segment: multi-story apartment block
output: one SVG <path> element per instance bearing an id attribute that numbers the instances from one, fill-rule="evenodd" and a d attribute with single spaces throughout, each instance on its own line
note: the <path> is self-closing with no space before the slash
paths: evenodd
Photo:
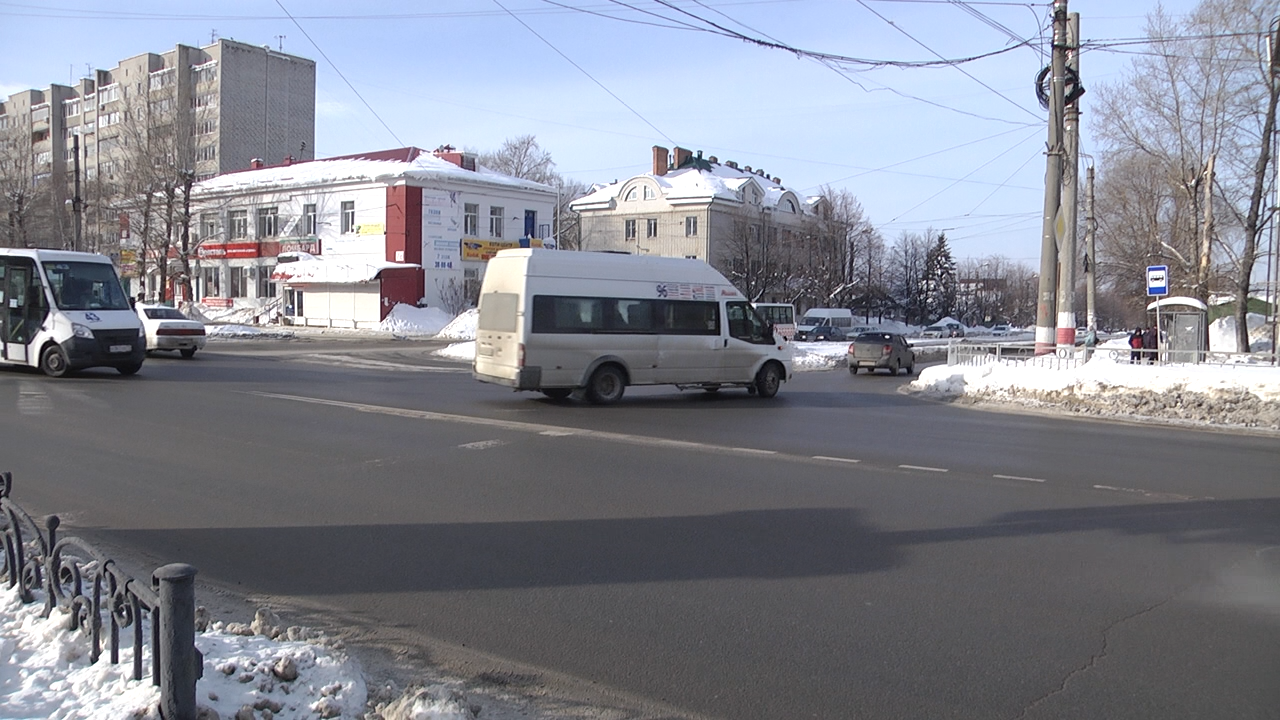
<path id="1" fill-rule="evenodd" d="M 314 157 L 315 95 L 315 63 L 308 59 L 223 38 L 203 48 L 180 45 L 165 53 L 146 53 L 121 61 L 113 70 L 97 70 L 74 85 L 53 84 L 42 90 L 26 90 L 0 100 L 0 175 L 6 183 L 49 191 L 57 199 L 70 197 L 77 143 L 85 197 L 106 197 L 136 178 L 140 164 L 181 169 L 199 180 L 248 166 L 253 159 L 278 160 L 287 156 L 301 161 Z M 89 229 L 87 247 L 95 250 L 92 211 L 85 216 Z M 104 234 L 117 219 L 113 216 L 102 219 Z"/>
<path id="2" fill-rule="evenodd" d="M 654 145 L 652 171 L 604 186 L 569 204 L 581 216 L 581 249 L 703 259 L 732 278 L 752 275 L 752 268 L 771 252 L 775 258 L 783 248 L 789 252 L 802 245 L 804 234 L 812 229 L 817 217 L 819 199 L 804 197 L 783 186 L 778 178 L 731 161 L 724 162 L 678 147 L 672 152 Z M 764 293 L 758 299 L 774 299 Z"/>

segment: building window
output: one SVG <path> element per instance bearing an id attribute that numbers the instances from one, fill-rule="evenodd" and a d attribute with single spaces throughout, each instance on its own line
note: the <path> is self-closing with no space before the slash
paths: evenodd
<path id="1" fill-rule="evenodd" d="M 119 85 L 111 85 L 109 86 L 100 88 L 97 93 L 97 100 L 100 106 L 112 101 L 118 100 L 120 96 Z"/>
<path id="2" fill-rule="evenodd" d="M 646 238 L 656 238 L 658 234 L 658 220 L 655 218 L 646 219 Z"/>
<path id="3" fill-rule="evenodd" d="M 538 232 L 536 237 L 540 239 L 545 239 L 550 237 L 550 230 L 551 226 L 548 224 L 540 224 L 538 227 Z"/>
<path id="4" fill-rule="evenodd" d="M 202 94 L 193 95 L 191 102 L 193 108 L 199 108 L 212 107 L 216 105 L 216 94 L 212 93 L 206 93 Z"/>
<path id="5" fill-rule="evenodd" d="M 634 219 L 628 219 L 624 221 L 624 239 L 630 241 L 636 240 L 637 232 L 637 221 Z"/>
<path id="6" fill-rule="evenodd" d="M 243 239 L 247 237 L 247 210 L 231 210 L 228 215 L 228 239 Z"/>
<path id="7" fill-rule="evenodd" d="M 278 236 L 279 227 L 278 207 L 266 207 L 257 209 L 257 237 L 261 238 Z"/>
<path id="8" fill-rule="evenodd" d="M 52 159 L 52 155 L 51 151 L 43 151 L 35 154 L 35 163 L 38 165 L 43 165 L 50 164 Z"/>
<path id="9" fill-rule="evenodd" d="M 202 297 L 221 297 L 220 284 L 220 278 L 221 276 L 219 267 L 207 267 L 202 269 L 203 293 Z"/>
<path id="10" fill-rule="evenodd" d="M 200 238 L 206 240 L 215 237 L 218 231 L 217 218 L 215 214 L 211 213 L 205 213 L 200 215 Z"/>
<path id="11" fill-rule="evenodd" d="M 295 317 L 304 315 L 303 298 L 303 291 L 292 288 L 286 288 L 285 297 L 285 306 L 284 313 L 286 316 Z"/>
<path id="12" fill-rule="evenodd" d="M 698 235 L 698 218 L 695 216 L 687 216 L 685 219 L 685 231 L 687 237 L 694 237 Z"/>
<path id="13" fill-rule="evenodd" d="M 64 101 L 64 117 L 70 117 L 81 114 L 81 101 L 78 99 L 73 99 Z"/>
<path id="14" fill-rule="evenodd" d="M 341 212 L 341 226 L 340 233 L 345 234 L 355 232 L 355 201 L 343 201 L 340 206 Z"/>
<path id="15" fill-rule="evenodd" d="M 644 198 L 646 200 L 652 200 L 656 198 L 656 194 L 653 188 L 645 185 L 643 192 Z"/>
<path id="16" fill-rule="evenodd" d="M 192 135 L 195 136 L 207 135 L 215 133 L 217 129 L 217 121 L 214 119 L 209 119 L 198 122 L 192 126 Z"/>
<path id="17" fill-rule="evenodd" d="M 492 238 L 503 238 L 503 230 L 504 208 L 496 206 L 491 206 L 489 222 L 490 228 L 490 234 Z"/>
<path id="18" fill-rule="evenodd" d="M 195 66 L 191 68 L 191 74 L 192 82 L 196 84 L 213 81 L 217 76 L 217 68 L 216 63 L 210 63 L 200 66 Z"/>
<path id="19" fill-rule="evenodd" d="M 163 98 L 150 104 L 150 112 L 154 115 L 167 113 L 173 109 L 174 102 L 172 98 Z"/>
<path id="20" fill-rule="evenodd" d="M 305 204 L 303 207 L 303 231 L 304 235 L 313 236 L 317 234 L 318 225 L 317 208 L 317 204 Z"/>
<path id="21" fill-rule="evenodd" d="M 624 201 L 630 202 L 638 200 L 638 188 L 632 187 L 626 194 Z"/>
<path id="22" fill-rule="evenodd" d="M 231 293 L 230 297 L 235 298 L 248 297 L 249 279 L 249 268 L 245 267 L 229 267 L 231 284 Z"/>
<path id="23" fill-rule="evenodd" d="M 167 69 L 150 74 L 149 87 L 150 90 L 155 90 L 170 86 L 174 81 L 174 75 L 171 69 Z"/>
<path id="24" fill-rule="evenodd" d="M 216 159 L 217 151 L 216 145 L 208 145 L 197 149 L 195 156 L 197 161 L 210 161 Z"/>
<path id="25" fill-rule="evenodd" d="M 257 298 L 270 298 L 276 296 L 277 288 L 277 284 L 271 281 L 271 267 L 256 267 L 257 279 Z"/>
<path id="26" fill-rule="evenodd" d="M 464 203 L 464 235 L 468 237 L 478 237 L 479 233 L 478 227 L 479 209 L 479 205 L 471 203 Z"/>
<path id="27" fill-rule="evenodd" d="M 121 113 L 118 111 L 114 111 L 108 113 L 100 114 L 98 120 L 99 127 L 107 127 L 121 122 Z"/>

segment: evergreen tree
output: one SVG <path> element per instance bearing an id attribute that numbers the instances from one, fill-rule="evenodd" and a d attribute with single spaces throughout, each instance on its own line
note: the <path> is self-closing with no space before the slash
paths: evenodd
<path id="1" fill-rule="evenodd" d="M 924 276 L 922 280 L 922 291 L 925 307 L 925 315 L 928 321 L 937 321 L 952 314 L 955 310 L 958 290 L 955 263 L 945 237 L 945 233 L 940 233 L 935 241 L 929 248 L 926 255 Z"/>

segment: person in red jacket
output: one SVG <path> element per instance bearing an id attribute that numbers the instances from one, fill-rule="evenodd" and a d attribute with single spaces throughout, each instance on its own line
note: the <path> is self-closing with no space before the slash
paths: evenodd
<path id="1" fill-rule="evenodd" d="M 1130 363 L 1133 364 L 1141 363 L 1142 359 L 1143 339 L 1143 332 L 1140 327 L 1136 327 L 1128 338 L 1129 345 L 1131 349 L 1130 358 Z"/>

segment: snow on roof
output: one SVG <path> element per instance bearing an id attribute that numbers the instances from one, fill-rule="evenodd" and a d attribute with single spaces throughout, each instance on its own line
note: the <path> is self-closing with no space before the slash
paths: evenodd
<path id="1" fill-rule="evenodd" d="M 419 269 L 421 265 L 386 261 L 376 262 L 351 262 L 314 256 L 310 258 L 276 265 L 270 279 L 291 284 L 321 283 L 338 284 L 355 284 L 373 282 L 382 271 L 389 269 Z"/>
<path id="2" fill-rule="evenodd" d="M 741 193 L 747 185 L 754 183 L 761 191 L 762 196 L 761 204 L 766 207 L 776 207 L 785 195 L 794 193 L 769 177 L 738 169 L 722 164 L 712 164 L 709 169 L 688 167 L 672 171 L 662 176 L 647 173 L 609 184 L 595 186 L 592 192 L 574 202 L 573 206 L 587 206 L 595 204 L 607 204 L 620 196 L 623 187 L 639 176 L 655 183 L 666 200 L 670 202 L 722 199 L 733 201 L 742 201 Z M 811 199 L 795 195 L 799 202 L 796 212 L 803 212 L 803 207 L 812 205 Z"/>
<path id="3" fill-rule="evenodd" d="M 1147 310 L 1151 310 L 1173 306 L 1188 306 L 1197 308 L 1205 311 L 1209 310 L 1205 303 L 1195 298 L 1183 296 L 1174 296 L 1161 298 L 1151 303 L 1147 306 Z"/>
<path id="4" fill-rule="evenodd" d="M 427 152 L 419 152 L 413 159 L 383 159 L 398 155 L 400 151 L 382 151 L 356 156 L 300 162 L 285 165 L 246 170 L 224 174 L 195 184 L 192 191 L 198 195 L 351 182 L 392 182 L 404 180 L 438 181 L 449 180 L 555 192 L 552 187 L 543 184 L 502 174 L 479 165 L 475 171 L 467 170 Z M 408 158 L 412 153 L 403 155 Z"/>

